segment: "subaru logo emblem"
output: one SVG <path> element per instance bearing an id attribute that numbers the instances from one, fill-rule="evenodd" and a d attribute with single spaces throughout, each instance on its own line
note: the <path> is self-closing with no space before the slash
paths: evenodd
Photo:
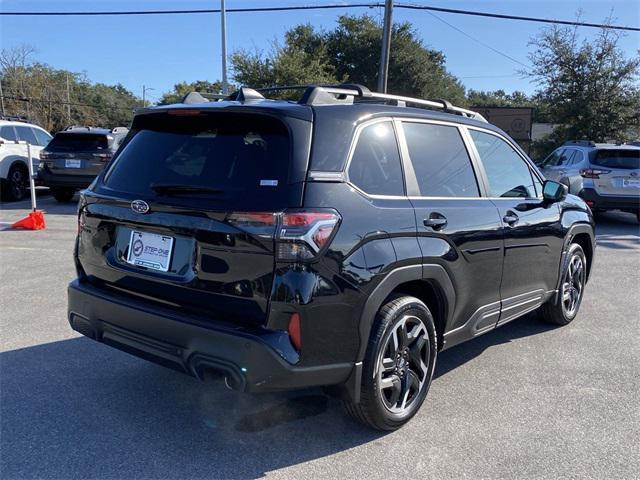
<path id="1" fill-rule="evenodd" d="M 634 176 L 638 176 L 638 173 L 636 172 L 630 172 L 630 175 L 636 177 Z"/>
<path id="2" fill-rule="evenodd" d="M 133 200 L 131 204 L 131 208 L 134 212 L 138 213 L 143 214 L 147 213 L 149 210 L 149 206 L 145 201 L 141 200 Z"/>

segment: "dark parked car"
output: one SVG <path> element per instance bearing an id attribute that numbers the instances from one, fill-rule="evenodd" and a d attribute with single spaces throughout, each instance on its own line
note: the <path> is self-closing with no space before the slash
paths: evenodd
<path id="1" fill-rule="evenodd" d="M 50 188 L 56 200 L 63 202 L 70 201 L 76 191 L 87 187 L 104 168 L 111 158 L 128 132 L 126 127 L 118 127 L 111 129 L 88 127 L 69 127 L 63 131 L 56 133 L 54 137 L 40 153 L 41 160 L 38 171 L 38 179 L 39 183 Z"/>
<path id="2" fill-rule="evenodd" d="M 257 91 L 243 88 L 226 101 L 210 102 L 195 94 L 188 97 L 190 103 L 150 108 L 136 115 L 129 135 L 109 166 L 80 198 L 75 260 L 78 278 L 69 285 L 68 314 L 72 328 L 98 341 L 203 379 L 210 372 L 223 374 L 229 387 L 248 392 L 274 391 L 321 385 L 343 397 L 349 413 L 374 428 L 393 431 L 415 415 L 428 393 L 438 352 L 484 333 L 537 309 L 545 321 L 565 326 L 577 316 L 594 256 L 594 223 L 589 209 L 580 198 L 567 194 L 565 185 L 544 180 L 516 143 L 477 114 L 442 101 L 430 101 L 373 93 L 359 85 L 334 87 L 307 86 L 299 102 L 269 100 Z"/>

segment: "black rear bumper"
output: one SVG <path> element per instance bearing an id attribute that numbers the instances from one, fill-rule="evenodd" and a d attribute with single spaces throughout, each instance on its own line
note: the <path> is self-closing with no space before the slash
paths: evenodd
<path id="1" fill-rule="evenodd" d="M 592 188 L 585 188 L 580 191 L 579 196 L 594 210 L 622 210 L 629 211 L 634 213 L 640 210 L 640 195 L 631 196 L 613 195 L 601 195 Z"/>
<path id="2" fill-rule="evenodd" d="M 314 386 L 338 384 L 346 381 L 353 369 L 353 364 L 337 364 L 322 366 L 302 367 L 290 362 L 297 357 L 290 344 L 286 332 L 265 331 L 261 333 L 250 333 L 240 329 L 223 326 L 212 328 L 182 321 L 173 314 L 148 305 L 143 301 L 105 292 L 85 282 L 75 280 L 68 286 L 68 318 L 72 328 L 86 336 L 140 357 L 203 379 L 209 370 L 224 375 L 230 387 L 238 390 L 253 392 L 287 390 Z"/>
<path id="3" fill-rule="evenodd" d="M 46 170 L 40 168 L 37 173 L 38 184 L 49 187 L 82 189 L 87 188 L 95 178 L 97 175 L 63 175 L 53 174 Z"/>

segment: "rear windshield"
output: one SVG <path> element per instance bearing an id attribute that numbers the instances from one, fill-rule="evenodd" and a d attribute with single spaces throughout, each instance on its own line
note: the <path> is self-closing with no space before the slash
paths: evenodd
<path id="1" fill-rule="evenodd" d="M 147 197 L 172 197 L 177 200 L 187 197 L 205 199 L 225 208 L 234 208 L 239 205 L 246 205 L 248 200 L 258 209 L 272 208 L 284 202 L 289 173 L 290 143 L 287 127 L 276 119 L 267 116 L 228 113 L 223 115 L 201 114 L 193 116 L 171 115 L 164 113 L 148 115 L 136 122 L 134 133 L 121 151 L 105 176 L 105 187 L 116 191 Z"/>
<path id="2" fill-rule="evenodd" d="M 55 152 L 78 151 L 90 151 L 108 149 L 108 138 L 104 135 L 100 134 L 57 133 L 47 146 L 47 150 Z"/>
<path id="3" fill-rule="evenodd" d="M 640 169 L 640 149 L 638 150 L 598 150 L 592 163 L 599 166 L 611 168 L 628 169 Z"/>

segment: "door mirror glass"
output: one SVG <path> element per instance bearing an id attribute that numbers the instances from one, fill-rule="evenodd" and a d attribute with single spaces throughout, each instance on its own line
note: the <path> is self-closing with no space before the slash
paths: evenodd
<path id="1" fill-rule="evenodd" d="M 561 201 L 565 199 L 567 195 L 567 187 L 564 185 L 554 181 L 548 180 L 544 182 L 543 189 L 543 197 L 545 201 L 552 203 Z"/>

